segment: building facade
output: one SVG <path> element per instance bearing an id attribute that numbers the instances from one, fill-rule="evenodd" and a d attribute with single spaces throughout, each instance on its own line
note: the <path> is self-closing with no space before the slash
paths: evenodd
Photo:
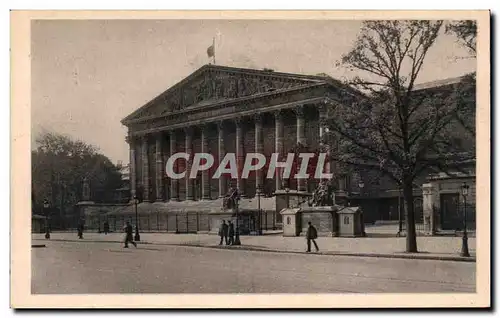
<path id="1" fill-rule="evenodd" d="M 227 176 L 217 179 L 212 178 L 215 168 L 200 173 L 197 178 L 171 179 L 165 174 L 165 164 L 170 155 L 179 152 L 194 153 L 203 152 L 213 154 L 217 165 L 228 152 L 236 154 L 238 166 L 242 166 L 246 153 L 262 153 L 269 159 L 272 153 L 285 154 L 299 143 L 313 149 L 319 149 L 324 129 L 320 122 L 326 115 L 326 103 L 352 103 L 359 93 L 351 88 L 326 76 L 311 76 L 234 68 L 210 65 L 206 65 L 144 106 L 125 118 L 122 123 L 128 127 L 127 141 L 130 148 L 130 175 L 132 196 L 136 196 L 144 203 L 163 203 L 184 201 L 192 206 L 194 201 L 221 200 L 231 187 L 238 188 L 243 198 L 255 198 L 260 188 L 263 197 L 272 198 L 286 187 L 290 189 L 290 193 L 311 193 L 315 188 L 319 180 L 289 179 L 285 185 L 279 174 L 271 178 L 266 178 L 266 171 L 259 171 L 245 179 L 240 177 L 232 179 Z M 192 161 L 177 160 L 174 170 L 190 172 Z M 206 206 L 202 202 L 199 206 L 202 212 Z M 273 210 L 279 209 L 274 203 Z"/>
<path id="2" fill-rule="evenodd" d="M 267 170 L 256 171 L 247 178 L 225 176 L 213 178 L 217 165 L 227 153 L 235 153 L 240 173 L 246 153 L 262 153 L 269 160 L 272 153 L 278 153 L 283 158 L 299 144 L 313 150 L 321 149 L 326 129 L 323 125 L 327 116 L 334 116 L 335 105 L 352 105 L 363 96 L 360 92 L 326 75 L 305 75 L 281 73 L 270 70 L 254 70 L 212 65 L 205 65 L 122 120 L 128 131 L 126 139 L 129 145 L 130 157 L 129 171 L 130 187 L 130 203 L 106 208 L 109 212 L 98 214 L 104 207 L 90 206 L 86 209 L 94 214 L 88 226 L 97 228 L 107 218 L 113 228 L 119 228 L 128 220 L 139 223 L 143 230 L 175 232 L 211 232 L 214 227 L 211 216 L 222 212 L 224 199 L 230 188 L 238 188 L 242 198 L 238 209 L 264 229 L 279 228 L 281 221 L 279 211 L 288 206 L 297 206 L 309 197 L 320 181 L 314 178 L 283 180 L 279 173 L 267 179 Z M 336 199 L 343 204 L 359 205 L 363 209 L 365 223 L 379 220 L 396 221 L 404 215 L 401 191 L 395 185 L 375 171 L 341 170 L 335 163 L 327 163 L 324 171 L 333 173 L 336 187 Z M 451 205 L 435 203 L 441 196 L 428 196 L 427 192 L 437 193 L 437 180 L 432 181 L 432 191 L 425 190 L 427 180 L 424 175 L 415 187 L 416 222 L 422 225 L 421 230 L 433 233 L 438 229 L 449 227 L 446 219 L 450 212 L 430 211 L 429 206 L 436 210 Z M 181 152 L 191 154 L 203 152 L 212 154 L 216 164 L 209 170 L 200 172 L 195 179 L 189 178 L 193 160 L 176 160 L 173 170 L 177 172 L 187 171 L 184 179 L 170 179 L 165 172 L 166 161 L 172 154 Z M 457 82 L 453 80 L 422 85 L 421 90 L 434 90 Z"/>

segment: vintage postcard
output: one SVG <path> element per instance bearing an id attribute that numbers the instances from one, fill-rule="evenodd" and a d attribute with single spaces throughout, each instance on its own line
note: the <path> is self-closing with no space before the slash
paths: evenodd
<path id="1" fill-rule="evenodd" d="M 259 12 L 225 11 L 12 11 L 12 115 L 11 306 L 17 308 L 194 308 L 300 308 L 490 307 L 490 13 L 486 11 L 263 11 Z"/>

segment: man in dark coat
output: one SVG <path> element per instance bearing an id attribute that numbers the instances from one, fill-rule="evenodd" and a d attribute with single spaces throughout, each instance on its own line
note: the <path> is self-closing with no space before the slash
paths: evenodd
<path id="1" fill-rule="evenodd" d="M 220 242 L 219 245 L 221 245 L 223 244 L 223 240 L 225 237 L 226 246 L 228 243 L 228 226 L 225 222 L 225 220 L 223 220 L 220 228 L 219 229 Z"/>
<path id="2" fill-rule="evenodd" d="M 234 225 L 230 220 L 229 222 L 229 240 L 228 245 L 233 245 L 234 243 L 234 237 L 235 233 L 234 229 Z"/>
<path id="3" fill-rule="evenodd" d="M 108 221 L 105 221 L 103 226 L 104 228 L 104 232 L 106 236 L 109 231 L 109 225 Z"/>
<path id="4" fill-rule="evenodd" d="M 311 252 L 311 241 L 313 242 L 317 252 L 319 251 L 318 245 L 317 244 L 315 240 L 318 237 L 316 228 L 310 223 L 312 222 L 308 222 L 308 227 L 306 235 L 307 243 L 307 252 Z"/>
<path id="5" fill-rule="evenodd" d="M 79 224 L 77 231 L 78 231 L 78 235 L 79 239 L 83 239 L 83 233 L 84 227 L 83 222 Z"/>
<path id="6" fill-rule="evenodd" d="M 126 234 L 124 244 L 124 248 L 128 248 L 128 244 L 129 242 L 133 244 L 136 248 L 137 246 L 136 242 L 133 241 L 133 228 L 129 221 L 127 221 L 124 230 Z"/>

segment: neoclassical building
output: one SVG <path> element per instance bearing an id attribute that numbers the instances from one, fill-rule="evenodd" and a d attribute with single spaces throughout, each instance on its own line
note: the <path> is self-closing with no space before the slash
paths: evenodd
<path id="1" fill-rule="evenodd" d="M 218 179 L 211 178 L 216 168 L 200 173 L 196 180 L 187 177 L 181 180 L 167 178 L 164 165 L 170 155 L 177 152 L 195 153 L 204 152 L 212 154 L 217 164 L 229 151 L 236 154 L 238 166 L 242 166 L 246 152 L 262 153 L 268 158 L 274 153 L 285 154 L 299 143 L 313 149 L 319 149 L 323 132 L 321 121 L 326 115 L 326 103 L 351 103 L 359 95 L 357 91 L 327 76 L 315 76 L 281 73 L 270 70 L 255 70 L 212 65 L 205 65 L 122 120 L 128 131 L 127 141 L 130 148 L 130 168 L 131 194 L 138 197 L 144 203 L 162 203 L 167 207 L 171 201 L 178 207 L 178 202 L 185 202 L 187 207 L 198 207 L 200 211 L 209 211 L 212 206 L 209 201 L 220 200 L 232 186 L 238 188 L 243 198 L 253 199 L 260 188 L 267 207 L 277 210 L 275 194 L 289 187 L 291 193 L 309 193 L 316 187 L 318 180 L 291 180 L 285 185 L 278 175 L 274 179 L 266 178 L 266 172 L 258 171 L 247 179 L 222 177 Z M 177 160 L 175 170 L 189 172 L 192 162 Z M 220 206 L 219 201 L 213 206 Z M 246 206 L 243 199 L 242 208 Z"/>
<path id="2" fill-rule="evenodd" d="M 363 96 L 360 92 L 326 75 L 304 75 L 212 65 L 205 65 L 123 119 L 121 123 L 128 128 L 127 140 L 130 150 L 129 178 L 131 196 L 137 198 L 138 221 L 142 231 L 178 232 L 213 232 L 218 226 L 223 209 L 223 199 L 231 188 L 239 188 L 242 197 L 238 211 L 248 218 L 247 227 L 267 228 L 280 228 L 281 218 L 279 212 L 287 206 L 296 207 L 309 196 L 320 180 L 314 179 L 282 179 L 279 173 L 267 179 L 267 170 L 260 170 L 246 178 L 225 176 L 213 178 L 217 165 L 227 153 L 234 153 L 241 170 L 246 153 L 263 153 L 268 160 L 273 152 L 283 157 L 300 143 L 312 150 L 321 149 L 325 135 L 332 139 L 332 134 L 325 134 L 324 119 L 335 116 L 332 105 L 350 105 Z M 342 204 L 360 205 L 363 209 L 365 223 L 379 220 L 396 221 L 401 217 L 402 195 L 395 184 L 384 178 L 376 171 L 347 170 L 333 163 L 326 163 L 325 172 L 333 173 L 336 190 L 336 199 Z M 460 226 L 461 207 L 456 196 L 464 180 L 470 183 L 475 194 L 474 164 L 472 162 L 469 175 L 420 178 L 414 190 L 417 223 L 425 225 L 425 231 L 431 233 Z M 128 220 L 136 223 L 134 199 L 130 203 L 103 205 L 94 204 L 90 202 L 82 202 L 87 228 L 100 228 L 106 218 L 113 229 L 118 229 Z M 202 152 L 212 154 L 216 164 L 209 170 L 200 172 L 195 179 L 188 178 L 193 160 L 177 160 L 173 169 L 177 172 L 187 171 L 184 179 L 170 179 L 165 172 L 165 165 L 171 155 L 180 152 L 191 154 Z M 415 89 L 439 96 L 439 92 L 453 89 L 460 78 L 423 84 Z M 470 107 L 473 120 L 475 102 Z M 335 144 L 334 140 L 327 140 L 330 146 Z M 473 150 L 474 139 L 469 140 Z M 470 204 L 475 204 L 471 195 Z"/>

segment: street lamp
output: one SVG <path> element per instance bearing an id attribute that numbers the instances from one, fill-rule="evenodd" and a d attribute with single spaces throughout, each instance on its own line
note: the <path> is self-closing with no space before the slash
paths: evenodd
<path id="1" fill-rule="evenodd" d="M 133 200 L 135 208 L 136 226 L 136 228 L 134 240 L 136 241 L 140 241 L 139 226 L 138 211 L 137 207 L 138 203 L 138 200 L 136 196 L 134 196 Z"/>
<path id="2" fill-rule="evenodd" d="M 361 180 L 358 185 L 360 190 L 360 198 L 363 194 L 364 182 Z M 361 201 L 360 200 L 359 205 L 361 205 Z"/>
<path id="3" fill-rule="evenodd" d="M 286 198 L 286 207 L 289 208 L 290 206 L 289 197 L 289 193 L 290 189 L 287 187 L 285 188 Z"/>
<path id="4" fill-rule="evenodd" d="M 260 187 L 261 186 L 257 187 L 258 205 L 258 234 L 261 235 L 262 235 L 261 217 L 261 201 L 260 203 L 261 191 Z"/>
<path id="5" fill-rule="evenodd" d="M 464 207 L 463 230 L 462 245 L 461 256 L 466 257 L 470 257 L 468 246 L 467 227 L 467 219 L 466 208 L 467 210 L 466 202 L 466 198 L 468 194 L 469 186 L 464 182 L 461 188 L 462 189 L 462 193 L 464 200 Z"/>
<path id="6" fill-rule="evenodd" d="M 402 217 L 401 200 L 401 187 L 399 187 L 398 190 L 398 230 L 397 235 L 398 237 L 402 235 Z"/>
<path id="7" fill-rule="evenodd" d="M 364 236 L 366 236 L 364 224 L 363 213 L 362 209 L 360 215 L 361 221 L 360 219 L 361 227 L 361 234 Z M 361 179 L 358 185 L 360 189 L 360 195 L 361 197 L 363 193 L 364 183 Z M 361 208 L 361 200 L 359 204 Z"/>
<path id="8" fill-rule="evenodd" d="M 239 189 L 238 191 L 238 195 L 235 199 L 236 217 L 236 224 L 235 235 L 235 239 L 233 243 L 233 245 L 241 245 L 240 237 L 239 232 Z"/>
<path id="9" fill-rule="evenodd" d="M 46 230 L 45 237 L 46 239 L 50 239 L 49 221 L 49 211 L 50 205 L 48 200 L 46 198 L 43 202 L 43 207 L 45 211 L 46 215 Z"/>

